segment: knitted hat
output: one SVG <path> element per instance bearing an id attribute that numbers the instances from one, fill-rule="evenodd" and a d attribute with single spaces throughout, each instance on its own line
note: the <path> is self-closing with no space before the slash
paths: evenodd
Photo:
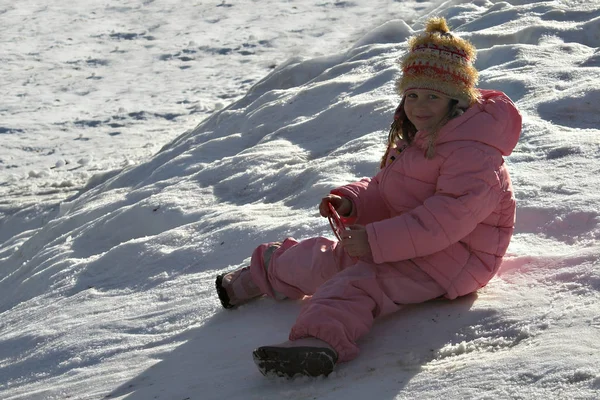
<path id="1" fill-rule="evenodd" d="M 476 49 L 471 43 L 455 36 L 450 33 L 446 20 L 442 17 L 428 19 L 425 30 L 422 34 L 412 37 L 409 41 L 409 52 L 401 61 L 402 75 L 396 83 L 396 89 L 401 96 L 409 89 L 427 89 L 436 91 L 459 101 L 459 107 L 465 108 L 476 102 L 479 96 L 479 92 L 475 87 L 478 80 L 478 71 L 472 66 L 476 56 Z"/>

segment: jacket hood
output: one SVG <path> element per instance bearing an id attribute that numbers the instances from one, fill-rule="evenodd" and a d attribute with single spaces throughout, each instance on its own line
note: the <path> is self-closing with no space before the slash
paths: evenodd
<path id="1" fill-rule="evenodd" d="M 510 155 L 518 142 L 522 127 L 522 117 L 513 102 L 503 92 L 492 90 L 480 90 L 481 94 L 480 100 L 469 108 L 463 115 L 451 120 L 441 129 L 437 140 L 437 144 L 460 140 L 478 141 L 496 148 L 505 156 Z"/>

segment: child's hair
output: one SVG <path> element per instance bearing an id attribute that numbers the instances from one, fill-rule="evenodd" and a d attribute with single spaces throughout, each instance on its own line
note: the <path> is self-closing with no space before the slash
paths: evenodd
<path id="1" fill-rule="evenodd" d="M 409 146 L 412 142 L 417 132 L 415 125 L 408 119 L 404 109 L 405 97 L 403 97 L 399 106 L 398 106 L 394 121 L 391 126 L 387 140 L 387 149 L 381 160 L 380 169 L 386 166 L 388 156 L 390 151 L 396 147 L 396 143 L 402 140 Z M 459 107 L 459 101 L 455 99 L 451 99 L 449 103 L 449 108 L 447 113 L 441 120 L 428 134 L 427 148 L 425 154 L 426 159 L 432 159 L 435 154 L 435 143 L 440 129 L 450 120 L 463 114 L 464 110 Z"/>

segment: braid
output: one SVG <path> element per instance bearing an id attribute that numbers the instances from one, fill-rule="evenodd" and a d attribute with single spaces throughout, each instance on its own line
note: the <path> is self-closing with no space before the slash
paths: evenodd
<path id="1" fill-rule="evenodd" d="M 395 148 L 398 141 L 403 140 L 408 144 L 410 144 L 416 135 L 417 129 L 408 118 L 404 110 L 404 106 L 405 98 L 402 99 L 396 110 L 394 116 L 394 120 L 391 125 L 387 140 L 387 147 L 380 163 L 380 169 L 384 168 L 386 164 L 388 156 L 391 150 Z"/>
<path id="2" fill-rule="evenodd" d="M 460 108 L 458 106 L 458 100 L 452 99 L 450 103 L 449 111 L 446 115 L 432 130 L 428 136 L 428 140 L 427 149 L 424 156 L 428 159 L 432 159 L 435 155 L 435 146 L 437 138 L 442 127 L 450 120 L 463 114 L 465 112 Z"/>

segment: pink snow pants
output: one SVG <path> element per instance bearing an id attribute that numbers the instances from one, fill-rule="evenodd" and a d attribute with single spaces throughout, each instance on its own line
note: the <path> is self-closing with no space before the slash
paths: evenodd
<path id="1" fill-rule="evenodd" d="M 400 262 L 376 264 L 366 258 L 357 261 L 348 256 L 340 244 L 322 236 L 301 241 L 288 238 L 278 247 L 273 243 L 261 244 L 253 253 L 250 267 L 252 279 L 268 296 L 280 299 L 285 297 L 295 299 L 311 296 L 302 309 L 288 339 L 294 340 L 306 337 L 316 337 L 328 343 L 337 351 L 341 363 L 358 357 L 359 350 L 355 342 L 369 331 L 375 318 L 397 311 L 405 304 L 421 303 L 444 295 L 446 291 L 409 260 Z"/>

